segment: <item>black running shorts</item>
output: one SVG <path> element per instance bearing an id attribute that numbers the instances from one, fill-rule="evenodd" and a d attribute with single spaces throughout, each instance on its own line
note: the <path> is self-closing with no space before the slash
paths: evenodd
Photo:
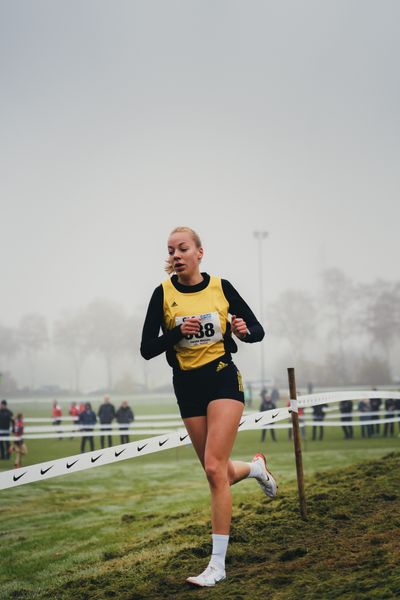
<path id="1" fill-rule="evenodd" d="M 187 418 L 197 416 L 206 416 L 208 404 L 213 400 L 222 399 L 232 399 L 244 403 L 244 392 L 242 378 L 240 372 L 232 361 L 225 361 L 221 359 L 208 364 L 203 367 L 196 369 L 174 373 L 173 382 L 175 393 L 182 418 Z"/>

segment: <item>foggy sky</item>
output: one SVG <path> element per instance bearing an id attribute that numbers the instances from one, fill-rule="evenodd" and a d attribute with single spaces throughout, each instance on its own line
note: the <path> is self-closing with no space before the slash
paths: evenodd
<path id="1" fill-rule="evenodd" d="M 163 269 L 168 232 L 177 225 L 188 225 L 198 230 L 205 247 L 204 270 L 228 278 L 259 313 L 257 249 L 252 231 L 265 228 L 270 234 L 264 243 L 265 301 L 272 301 L 286 288 L 315 289 L 319 271 L 334 265 L 356 280 L 395 279 L 399 277 L 399 106 L 400 4 L 395 1 L 283 1 L 181 0 L 105 1 L 3 0 L 0 4 L 1 149 L 0 174 L 1 229 L 1 272 L 0 323 L 14 326 L 25 313 L 39 312 L 52 321 L 65 308 L 78 308 L 98 297 L 113 299 L 130 311 L 144 311 L 153 290 L 165 276 Z"/>

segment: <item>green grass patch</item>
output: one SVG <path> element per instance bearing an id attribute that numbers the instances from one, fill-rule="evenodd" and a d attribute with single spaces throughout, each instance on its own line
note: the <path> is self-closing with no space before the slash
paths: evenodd
<path id="1" fill-rule="evenodd" d="M 305 441 L 303 452 L 309 519 L 305 524 L 299 516 L 293 449 L 285 431 L 278 431 L 276 444 L 267 439 L 269 464 L 279 479 L 279 497 L 272 502 L 265 498 L 254 480 L 244 481 L 233 488 L 234 512 L 231 540 L 227 562 L 227 580 L 212 590 L 190 589 L 185 582 L 187 576 L 197 574 L 206 566 L 210 552 L 209 492 L 204 476 L 191 447 L 170 450 L 0 492 L 0 598 L 89 599 L 115 598 L 121 600 L 195 597 L 245 599 L 261 598 L 282 599 L 387 599 L 400 597 L 399 535 L 400 519 L 400 459 L 398 438 L 362 440 L 358 434 L 354 440 L 344 441 L 340 429 L 330 428 L 322 442 Z M 30 442 L 25 465 L 79 452 L 79 440 L 45 440 Z M 261 448 L 259 431 L 239 433 L 234 451 L 234 457 L 248 460 Z M 167 413 L 164 406 L 157 409 Z"/>

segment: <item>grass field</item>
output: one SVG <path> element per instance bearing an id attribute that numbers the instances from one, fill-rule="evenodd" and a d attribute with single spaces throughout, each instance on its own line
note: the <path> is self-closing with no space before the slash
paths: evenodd
<path id="1" fill-rule="evenodd" d="M 243 432 L 238 435 L 234 453 L 235 457 L 247 460 L 258 450 L 266 448 L 272 470 L 279 477 L 280 497 L 272 502 L 264 498 L 254 480 L 245 481 L 233 488 L 234 517 L 227 569 L 228 580 L 213 590 L 191 590 L 184 582 L 187 575 L 196 574 L 206 565 L 210 549 L 209 496 L 207 483 L 190 447 L 172 450 L 0 492 L 0 598 L 128 599 L 201 597 L 246 599 L 267 597 L 277 599 L 308 598 L 400 598 L 400 578 L 398 530 L 400 524 L 400 438 L 360 440 L 358 427 L 355 440 L 343 441 L 340 428 L 326 428 L 323 442 L 308 441 L 302 446 L 310 516 L 306 524 L 299 518 L 293 450 L 286 431 L 277 431 L 278 441 L 261 447 L 259 431 Z M 74 454 L 79 450 L 79 440 L 29 441 L 29 454 L 25 459 L 25 465 Z M 174 401 L 165 399 L 162 404 L 155 401 L 134 403 L 136 414 L 176 412 Z M 49 406 L 20 405 L 26 416 L 49 415 Z"/>

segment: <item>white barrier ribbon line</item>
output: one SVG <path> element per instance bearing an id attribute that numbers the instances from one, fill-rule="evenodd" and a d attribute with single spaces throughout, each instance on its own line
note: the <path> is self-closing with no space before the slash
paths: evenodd
<path id="1" fill-rule="evenodd" d="M 135 425 L 137 421 L 166 421 L 170 424 L 169 420 L 174 420 L 180 423 L 182 422 L 179 414 L 175 413 L 168 413 L 164 414 L 148 415 L 135 416 L 134 421 Z M 55 417 L 51 418 L 41 417 L 28 417 L 24 418 L 24 423 L 49 423 L 53 424 L 56 419 Z M 80 416 L 73 417 L 63 416 L 58 419 L 63 423 L 68 422 L 72 424 L 64 426 L 66 427 L 78 426 L 77 420 Z M 257 413 L 255 411 L 245 411 L 245 415 Z M 113 421 L 110 425 L 119 425 L 117 421 Z M 96 425 L 108 426 L 108 424 L 97 423 Z M 144 426 L 144 423 L 137 423 L 137 426 Z M 146 423 L 149 427 L 155 425 L 152 423 Z M 61 423 L 60 426 L 64 427 Z"/>
<path id="2" fill-rule="evenodd" d="M 34 425 L 25 427 L 24 431 L 26 434 L 31 433 L 54 433 L 54 431 L 62 433 L 82 431 L 88 426 L 77 424 L 66 425 L 60 424 L 54 424 L 49 426 L 43 425 Z M 181 419 L 173 421 L 145 421 L 138 423 L 134 422 L 129 424 L 129 428 L 138 430 L 147 428 L 148 429 L 155 428 L 162 429 L 182 426 Z M 324 411 L 325 419 L 329 419 L 349 417 L 371 416 L 381 416 L 386 418 L 388 412 L 384 409 L 377 411 L 354 411 L 346 413 L 335 412 L 335 413 Z M 93 431 L 110 431 L 119 432 L 122 425 L 117 423 L 105 424 L 96 423 L 93 427 Z M 314 416 L 310 413 L 305 413 L 303 417 L 307 420 L 312 420 Z M 393 414 L 400 413 L 400 411 L 389 411 Z M 292 399 L 290 408 L 296 401 Z M 0 435 L 7 432 L 0 430 Z M 304 410 L 308 411 L 312 409 L 308 407 Z M 147 431 L 144 433 L 151 433 L 151 431 Z M 25 423 L 29 420 L 26 418 Z"/>
<path id="3" fill-rule="evenodd" d="M 355 411 L 342 413 L 338 412 L 331 413 L 324 411 L 325 419 L 330 420 L 328 419 L 333 419 L 349 417 L 360 417 L 365 416 L 372 417 L 377 416 L 386 417 L 387 414 L 391 414 L 396 415 L 396 413 L 400 414 L 400 411 L 387 411 L 384 409 L 381 411 Z M 309 413 L 305 413 L 303 417 L 307 420 L 313 419 L 313 415 Z"/>
<path id="4" fill-rule="evenodd" d="M 315 421 L 312 419 L 305 419 L 299 416 L 299 423 L 300 427 L 327 426 L 337 427 L 350 426 L 354 427 L 358 426 L 391 423 L 400 422 L 400 414 L 383 419 L 369 420 L 361 421 L 363 420 L 339 421 L 327 420 Z M 64 434 L 60 435 L 56 433 L 37 435 L 29 434 L 22 436 L 24 440 L 61 439 L 72 439 L 86 437 L 96 437 L 106 435 L 102 432 L 77 432 L 70 434 Z M 119 430 L 118 433 L 109 434 L 114 436 L 123 435 L 132 435 L 136 437 L 140 434 L 165 434 L 172 433 L 171 429 L 152 429 L 148 430 Z M 292 424 L 275 424 L 268 423 L 252 428 L 284 429 L 292 428 Z M 13 442 L 22 439 L 15 436 L 0 436 L 0 441 L 8 441 Z"/>
<path id="5" fill-rule="evenodd" d="M 182 431 L 149 438 L 101 450 L 94 451 L 45 462 L 0 473 L 0 490 L 47 479 L 58 476 L 124 460 L 164 450 L 183 446 L 192 443 L 186 431 Z M 243 417 L 239 425 L 239 431 L 259 428 L 262 423 L 273 422 L 289 418 L 289 411 L 286 407 L 274 410 L 266 411 Z"/>
<path id="6" fill-rule="evenodd" d="M 339 402 L 346 400 L 384 399 L 388 398 L 393 399 L 400 399 L 400 392 L 387 391 L 381 390 L 353 391 L 330 392 L 326 392 L 307 395 L 298 396 L 298 406 L 303 408 L 326 403 Z"/>
<path id="7" fill-rule="evenodd" d="M 79 415 L 75 416 L 63 415 L 60 417 L 54 417 L 50 418 L 46 417 L 26 417 L 25 422 L 33 422 L 53 423 L 55 420 L 60 419 L 58 420 L 74 423 L 79 417 Z M 180 417 L 179 413 L 164 413 L 166 414 L 146 415 L 135 415 L 135 421 L 145 421 L 158 420 L 179 419 Z"/>
<path id="8" fill-rule="evenodd" d="M 306 426 L 325 426 L 329 427 L 350 426 L 358 426 L 378 424 L 393 423 L 400 421 L 400 415 L 392 418 L 378 419 L 371 420 L 343 421 L 318 421 L 304 422 L 303 425 Z"/>
<path id="9" fill-rule="evenodd" d="M 90 427 L 95 431 L 120 431 L 120 428 L 125 426 L 132 429 L 155 428 L 162 428 L 169 427 L 167 428 L 182 426 L 182 419 L 172 421 L 158 421 L 135 423 L 133 422 L 125 424 L 121 423 L 101 424 L 87 425 L 82 424 L 68 425 L 56 424 L 48 426 L 46 425 L 33 425 L 25 427 L 24 430 L 27 433 L 51 433 L 55 431 L 60 432 L 69 432 L 83 430 Z"/>
<path id="10" fill-rule="evenodd" d="M 52 429 L 52 433 L 40 435 L 24 434 L 23 439 L 53 439 L 63 437 L 67 438 L 76 437 L 83 437 L 115 435 L 136 435 L 147 433 L 151 433 L 155 434 L 160 433 L 169 433 L 172 429 L 154 430 L 128 430 L 123 429 L 95 431 L 78 431 L 65 433 L 60 430 L 60 433 Z M 239 430 L 252 429 L 256 429 L 261 427 L 262 423 L 271 423 L 288 418 L 290 412 L 288 408 L 281 408 L 262 412 L 254 412 L 243 417 L 239 426 Z M 0 440 L 20 439 L 19 438 L 7 436 L 0 436 Z M 180 421 L 180 431 L 184 425 Z M 269 417 L 271 419 L 266 421 Z"/>
<path id="11" fill-rule="evenodd" d="M 139 435 L 158 435 L 171 433 L 178 430 L 182 430 L 182 424 L 181 427 L 172 429 L 171 428 L 134 430 L 125 430 L 125 429 L 107 432 L 92 431 L 58 432 L 35 434 L 23 434 L 22 438 L 25 440 L 59 439 L 66 439 L 88 437 L 99 437 L 101 436 L 106 437 L 109 435 L 113 437 L 117 437 L 123 435 L 132 435 L 136 437 Z M 6 436 L 0 436 L 0 441 L 18 441 L 22 437 L 11 434 Z"/>

